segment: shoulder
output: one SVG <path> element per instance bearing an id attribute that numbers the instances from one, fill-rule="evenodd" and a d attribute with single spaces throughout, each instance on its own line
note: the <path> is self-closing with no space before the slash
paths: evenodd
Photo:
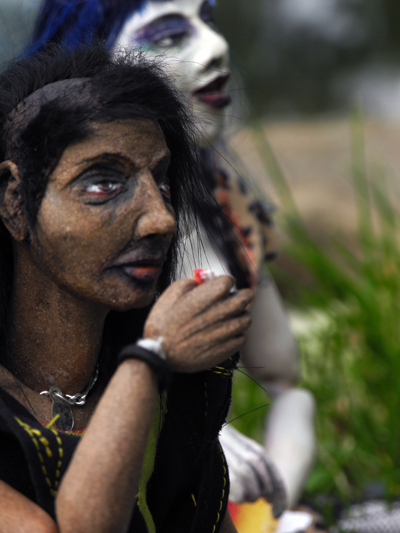
<path id="1" fill-rule="evenodd" d="M 222 169 L 217 169 L 215 173 L 215 197 L 222 211 L 230 220 L 241 242 L 254 265 L 258 270 L 263 262 L 272 260 L 276 256 L 278 239 L 273 219 L 273 214 L 276 207 L 259 193 L 251 189 L 244 179 L 239 176 L 230 175 Z"/>

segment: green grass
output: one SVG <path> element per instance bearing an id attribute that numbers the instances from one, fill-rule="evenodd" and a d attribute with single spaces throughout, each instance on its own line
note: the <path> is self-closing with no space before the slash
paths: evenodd
<path id="1" fill-rule="evenodd" d="M 328 494 L 341 498 L 352 499 L 362 496 L 365 486 L 378 480 L 384 484 L 387 497 L 400 497 L 400 218 L 390 201 L 383 173 L 367 177 L 364 149 L 362 116 L 357 112 L 353 118 L 353 162 L 351 172 L 358 210 L 358 251 L 337 240 L 328 249 L 322 249 L 310 237 L 300 216 L 280 166 L 261 128 L 254 132 L 260 154 L 280 198 L 280 210 L 285 215 L 282 221 L 288 240 L 284 253 L 309 274 L 313 284 L 306 289 L 298 286 L 298 282 L 275 268 L 272 275 L 281 283 L 291 288 L 292 300 L 288 304 L 308 323 L 308 327 L 298 333 L 303 369 L 302 385 L 312 391 L 316 398 L 318 409 L 316 425 L 318 444 L 317 461 L 306 490 L 307 495 Z M 265 393 L 247 378 L 240 375 L 234 389 L 234 409 L 231 419 L 265 404 Z M 262 434 L 262 417 L 256 412 L 235 421 L 236 427 L 259 440 Z"/>

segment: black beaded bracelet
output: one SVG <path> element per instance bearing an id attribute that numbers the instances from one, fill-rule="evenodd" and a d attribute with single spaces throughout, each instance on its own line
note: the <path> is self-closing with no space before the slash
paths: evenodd
<path id="1" fill-rule="evenodd" d="M 163 359 L 159 355 L 136 344 L 131 344 L 122 349 L 117 358 L 117 365 L 120 365 L 125 359 L 138 359 L 148 364 L 156 375 L 158 382 L 158 386 L 160 394 L 169 388 L 172 380 L 172 370 L 168 362 Z"/>

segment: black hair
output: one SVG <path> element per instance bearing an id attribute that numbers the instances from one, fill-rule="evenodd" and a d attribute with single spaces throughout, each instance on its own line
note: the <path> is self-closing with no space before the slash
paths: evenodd
<path id="1" fill-rule="evenodd" d="M 39 208 L 46 189 L 48 178 L 67 146 L 85 137 L 90 131 L 89 123 L 93 121 L 110 121 L 129 118 L 148 118 L 158 122 L 162 130 L 171 154 L 171 160 L 168 175 L 171 185 L 171 202 L 176 214 L 178 231 L 169 250 L 168 257 L 159 280 L 158 293 L 162 292 L 173 279 L 178 256 L 180 232 L 189 224 L 196 226 L 196 214 L 200 212 L 206 217 L 215 201 L 197 174 L 198 164 L 192 138 L 192 122 L 188 111 L 167 79 L 159 62 L 148 62 L 141 53 L 126 53 L 117 57 L 112 56 L 103 45 L 97 43 L 89 46 L 80 46 L 72 50 L 58 45 L 49 45 L 46 50 L 30 57 L 15 61 L 0 76 L 0 162 L 5 160 L 7 149 L 7 138 L 5 125 L 10 114 L 21 102 L 38 89 L 57 81 L 80 78 L 87 78 L 95 96 L 93 105 L 70 102 L 66 103 L 61 97 L 45 103 L 34 118 L 21 126 L 12 149 L 14 163 L 19 167 L 23 208 L 27 221 L 34 228 Z M 148 310 L 123 313 L 111 312 L 107 318 L 104 333 L 103 352 L 113 354 L 109 361 L 114 360 L 115 351 L 128 342 L 132 342 L 141 332 Z M 7 311 L 9 304 L 13 275 L 12 239 L 4 226 L 0 221 L 0 338 L 3 348 L 0 354 L 0 361 L 9 367 L 11 361 L 5 360 L 7 328 Z M 4 188 L 9 176 L 4 172 L 0 177 L 0 190 Z"/>

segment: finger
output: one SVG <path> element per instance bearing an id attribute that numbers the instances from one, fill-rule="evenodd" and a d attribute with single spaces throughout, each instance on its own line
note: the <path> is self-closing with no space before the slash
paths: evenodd
<path id="1" fill-rule="evenodd" d="M 204 370 L 210 369 L 215 366 L 220 364 L 238 352 L 245 343 L 245 337 L 246 336 L 242 335 L 237 337 L 229 339 L 223 342 L 218 343 L 211 347 L 203 350 L 199 359 L 201 359 L 201 369 Z"/>
<path id="2" fill-rule="evenodd" d="M 190 350 L 196 347 L 206 349 L 212 348 L 215 345 L 228 339 L 239 335 L 243 335 L 251 325 L 251 315 L 247 313 L 242 313 L 242 315 L 219 321 L 214 320 L 212 317 L 202 315 L 190 321 L 180 333 L 181 341 L 186 349 Z"/>
<path id="3" fill-rule="evenodd" d="M 198 286 L 195 281 L 191 279 L 181 279 L 176 281 L 169 286 L 163 293 L 159 299 L 159 300 L 167 300 L 171 306 L 184 297 L 188 292 Z"/>
<path id="4" fill-rule="evenodd" d="M 238 352 L 245 342 L 245 338 L 244 335 L 204 348 L 205 347 L 197 348 L 194 354 L 193 351 L 192 344 L 182 345 L 179 350 L 193 355 L 185 359 L 175 358 L 173 352 L 170 353 L 168 357 L 168 361 L 176 372 L 189 373 L 193 373 L 208 370 L 221 363 Z"/>
<path id="5" fill-rule="evenodd" d="M 220 300 L 228 295 L 235 282 L 231 276 L 223 275 L 215 279 L 206 282 L 197 286 L 185 294 L 183 301 L 187 309 L 187 312 L 193 315 L 202 313 L 205 310 Z"/>
<path id="6" fill-rule="evenodd" d="M 212 322 L 217 322 L 231 318 L 244 313 L 247 309 L 248 304 L 253 300 L 254 294 L 251 289 L 245 289 L 229 296 L 222 301 L 218 302 L 213 306 L 203 312 L 202 316 L 208 315 L 208 319 Z"/>

